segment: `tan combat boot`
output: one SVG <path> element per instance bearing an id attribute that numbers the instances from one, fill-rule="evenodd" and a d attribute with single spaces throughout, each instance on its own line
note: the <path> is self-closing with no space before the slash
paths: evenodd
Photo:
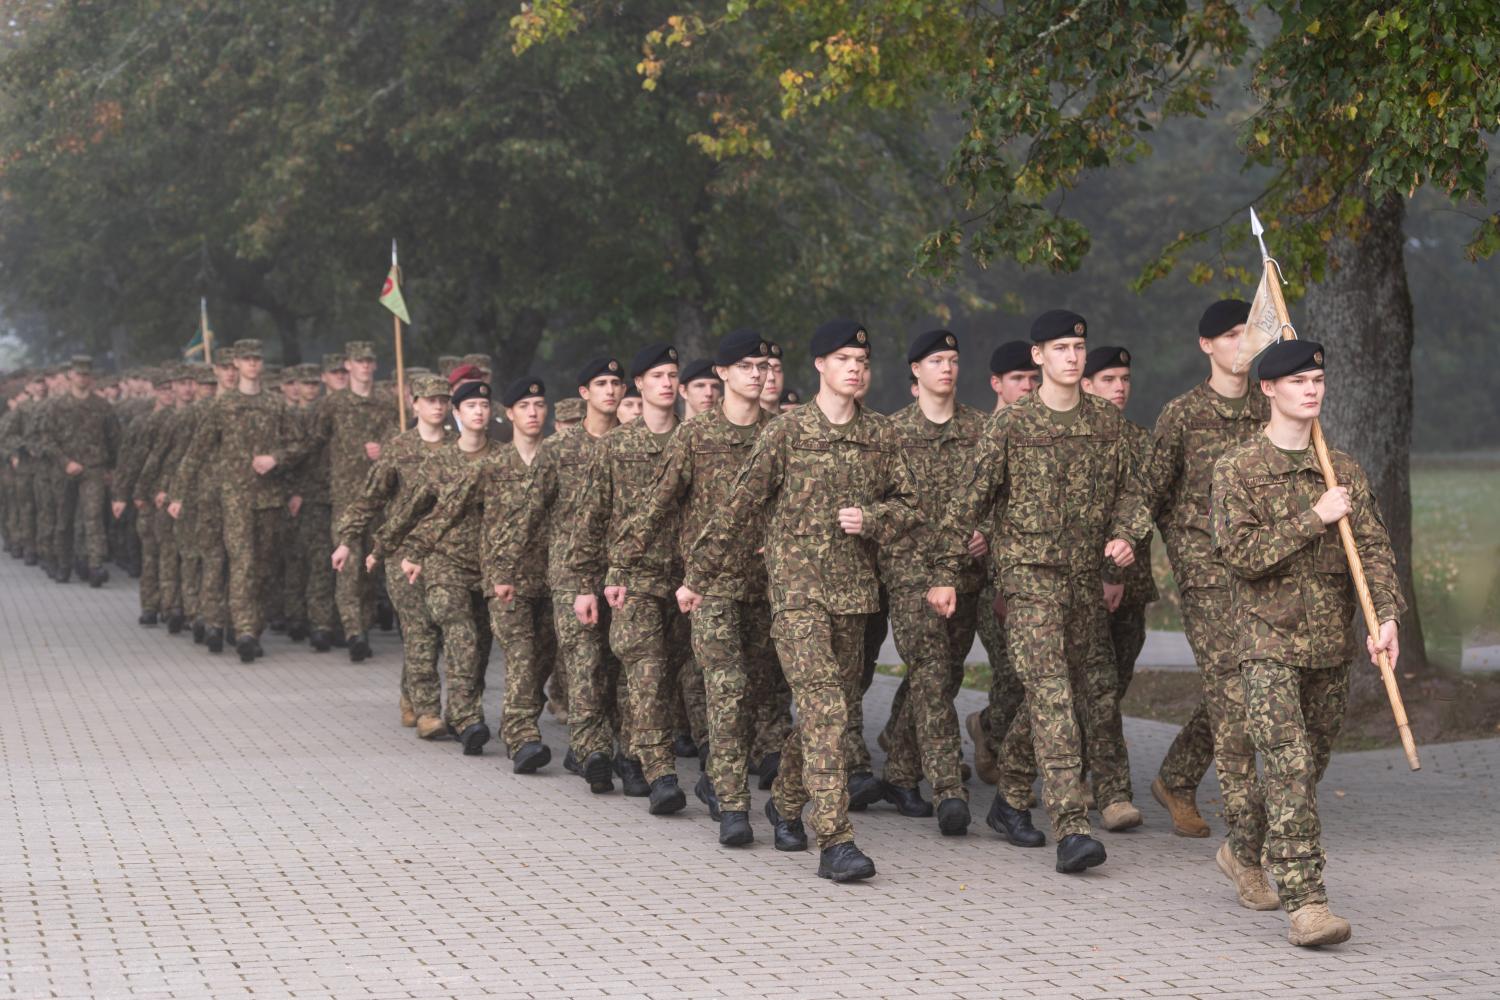
<path id="1" fill-rule="evenodd" d="M 1350 939 L 1352 928 L 1348 921 L 1331 913 L 1326 903 L 1309 903 L 1290 913 L 1289 942 L 1295 946 L 1309 947 L 1342 943 Z"/>
<path id="2" fill-rule="evenodd" d="M 974 768 L 980 779 L 988 784 L 997 785 L 1000 777 L 997 760 L 983 731 L 980 711 L 966 716 L 965 726 L 974 744 Z"/>
<path id="3" fill-rule="evenodd" d="M 427 740 L 437 737 L 447 732 L 447 725 L 439 716 L 423 715 L 416 720 L 417 735 L 422 739 Z"/>
<path id="4" fill-rule="evenodd" d="M 1210 828 L 1199 812 L 1193 799 L 1176 793 L 1165 785 L 1161 778 L 1157 777 L 1153 781 L 1151 787 L 1153 798 L 1169 812 L 1173 826 L 1173 832 L 1179 836 L 1195 838 L 1207 838 L 1210 833 Z"/>
<path id="5" fill-rule="evenodd" d="M 403 694 L 400 699 L 400 711 L 401 725 L 407 728 L 411 728 L 417 725 L 417 716 L 412 706 L 407 697 Z"/>
<path id="6" fill-rule="evenodd" d="M 1118 801 L 1106 805 L 1101 812 L 1101 825 L 1108 831 L 1117 832 L 1133 828 L 1141 825 L 1143 821 L 1142 813 L 1130 801 Z"/>
<path id="7" fill-rule="evenodd" d="M 1234 883 L 1240 905 L 1252 910 L 1263 911 L 1278 909 L 1280 904 L 1276 891 L 1271 886 L 1261 866 L 1247 866 L 1238 861 L 1226 840 L 1220 847 L 1215 857 L 1217 867 Z"/>

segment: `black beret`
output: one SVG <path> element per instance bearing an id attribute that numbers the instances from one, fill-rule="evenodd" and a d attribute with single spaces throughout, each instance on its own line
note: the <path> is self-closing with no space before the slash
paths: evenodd
<path id="1" fill-rule="evenodd" d="M 1110 346 L 1091 349 L 1086 356 L 1083 377 L 1091 378 L 1099 372 L 1108 369 L 1121 367 L 1129 368 L 1131 363 L 1131 356 L 1127 350 L 1122 347 Z"/>
<path id="2" fill-rule="evenodd" d="M 769 353 L 770 357 L 779 360 L 783 357 L 783 351 L 781 347 L 778 343 L 768 341 Z"/>
<path id="3" fill-rule="evenodd" d="M 681 371 L 679 378 L 680 385 L 703 379 L 712 379 L 717 381 L 718 377 L 713 368 L 713 363 L 706 359 L 700 359 L 688 363 Z"/>
<path id="4" fill-rule="evenodd" d="M 1038 371 L 1040 366 L 1032 359 L 1032 345 L 1026 341 L 1014 340 L 1003 344 L 996 348 L 990 357 L 990 372 L 995 375 L 1003 375 L 1013 371 Z"/>
<path id="5" fill-rule="evenodd" d="M 1210 339 L 1216 338 L 1226 333 L 1235 326 L 1247 322 L 1250 310 L 1250 304 L 1240 299 L 1223 299 L 1212 304 L 1203 313 L 1198 325 L 1198 335 L 1203 338 Z"/>
<path id="6" fill-rule="evenodd" d="M 909 364 L 918 362 L 930 354 L 946 350 L 959 351 L 956 335 L 947 330 L 937 329 L 919 335 L 912 341 L 907 353 L 907 360 Z"/>
<path id="7" fill-rule="evenodd" d="M 810 346 L 810 353 L 813 358 L 823 357 L 847 346 L 862 348 L 869 352 L 870 346 L 868 334 L 862 324 L 850 319 L 838 319 L 822 324 L 813 335 Z"/>
<path id="8" fill-rule="evenodd" d="M 663 343 L 650 345 L 640 350 L 632 357 L 630 369 L 632 377 L 640 377 L 650 370 L 659 366 L 667 364 L 676 364 L 678 360 L 678 354 L 674 346 Z"/>
<path id="9" fill-rule="evenodd" d="M 1034 343 L 1043 343 L 1058 339 L 1070 337 L 1086 337 L 1087 327 L 1085 319 L 1077 313 L 1067 310 L 1050 310 L 1036 318 L 1031 326 L 1030 337 Z"/>
<path id="10" fill-rule="evenodd" d="M 718 344 L 713 363 L 722 366 L 728 366 L 748 357 L 767 357 L 771 356 L 774 345 L 769 344 L 755 330 L 741 329 L 725 335 Z M 780 348 L 775 348 L 778 357 Z"/>
<path id="11" fill-rule="evenodd" d="M 800 394 L 796 389 L 788 388 L 781 393 L 779 400 L 779 404 L 784 405 L 800 405 L 802 401 Z"/>
<path id="12" fill-rule="evenodd" d="M 545 398 L 545 385 L 540 379 L 529 375 L 512 381 L 507 385 L 501 397 L 502 404 L 506 407 L 512 407 L 523 399 L 534 397 Z"/>
<path id="13" fill-rule="evenodd" d="M 598 357 L 587 361 L 578 373 L 578 385 L 585 388 L 593 379 L 603 376 L 611 376 L 623 378 L 623 372 L 618 361 L 609 357 Z"/>
<path id="14" fill-rule="evenodd" d="M 1257 367 L 1257 378 L 1261 380 L 1273 380 L 1307 371 L 1324 369 L 1324 349 L 1320 343 L 1304 340 L 1282 340 L 1269 347 L 1262 355 Z"/>
<path id="15" fill-rule="evenodd" d="M 475 380 L 460 383 L 452 392 L 452 403 L 455 409 L 465 401 L 476 398 L 481 398 L 487 400 L 491 399 L 491 389 L 487 383 Z"/>
<path id="16" fill-rule="evenodd" d="M 641 398 L 640 392 L 637 386 L 632 381 L 626 385 L 624 394 L 622 398 Z"/>

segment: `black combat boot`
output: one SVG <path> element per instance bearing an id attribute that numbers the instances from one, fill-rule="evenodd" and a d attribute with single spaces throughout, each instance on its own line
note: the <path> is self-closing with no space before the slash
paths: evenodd
<path id="1" fill-rule="evenodd" d="M 1058 843 L 1056 870 L 1060 873 L 1077 873 L 1104 863 L 1106 859 L 1105 847 L 1101 842 L 1085 834 L 1071 834 L 1062 838 Z"/>
<path id="2" fill-rule="evenodd" d="M 797 852 L 807 850 L 808 843 L 804 825 L 800 816 L 790 821 L 783 820 L 776 807 L 773 800 L 767 800 L 765 807 L 765 814 L 773 826 L 773 837 L 775 849 L 784 852 Z"/>
<path id="3" fill-rule="evenodd" d="M 630 797 L 644 797 L 650 795 L 651 787 L 645 779 L 641 764 L 617 751 L 614 761 L 614 772 L 621 778 L 623 794 Z"/>
<path id="4" fill-rule="evenodd" d="M 551 750 L 544 744 L 538 741 L 524 743 L 518 750 L 512 759 L 513 773 L 524 774 L 529 774 L 533 773 L 551 761 Z"/>
<path id="5" fill-rule="evenodd" d="M 309 636 L 309 644 L 313 651 L 321 653 L 330 651 L 332 645 L 332 636 L 329 631 L 322 629 L 314 629 Z"/>
<path id="6" fill-rule="evenodd" d="M 371 651 L 368 640 L 367 633 L 361 632 L 350 638 L 348 645 L 348 655 L 351 662 L 361 662 L 371 656 Z"/>
<path id="7" fill-rule="evenodd" d="M 205 631 L 205 645 L 208 651 L 213 654 L 217 654 L 222 652 L 224 647 L 224 633 L 222 628 L 207 628 Z"/>
<path id="8" fill-rule="evenodd" d="M 708 808 L 710 817 L 715 820 L 721 820 L 721 810 L 720 803 L 712 782 L 707 773 L 702 772 L 695 786 L 694 793 Z"/>
<path id="9" fill-rule="evenodd" d="M 885 800 L 893 804 L 903 816 L 915 818 L 924 818 L 932 816 L 934 811 L 933 805 L 921 796 L 919 788 L 903 788 L 886 782 L 885 787 Z"/>
<path id="10" fill-rule="evenodd" d="M 674 755 L 678 757 L 697 757 L 698 747 L 692 740 L 690 735 L 680 733 L 673 736 L 672 745 Z"/>
<path id="11" fill-rule="evenodd" d="M 236 641 L 236 650 L 242 663 L 252 663 L 256 657 L 255 650 L 256 643 L 253 635 L 245 634 L 238 637 Z"/>
<path id="12" fill-rule="evenodd" d="M 109 579 L 109 574 L 107 570 L 101 566 L 88 569 L 88 582 L 90 587 L 94 589 L 100 589 Z"/>
<path id="13" fill-rule="evenodd" d="M 178 634 L 182 631 L 185 624 L 185 616 L 182 610 L 178 609 L 169 609 L 166 618 L 166 624 L 168 633 L 174 635 Z M 199 634 L 195 631 L 195 637 Z"/>
<path id="14" fill-rule="evenodd" d="M 454 733 L 462 746 L 462 753 L 466 756 L 477 756 L 483 754 L 483 748 L 489 741 L 491 737 L 491 732 L 485 723 L 479 722 L 466 727 L 461 733 Z"/>
<path id="15" fill-rule="evenodd" d="M 587 756 L 582 766 L 582 775 L 588 784 L 591 792 L 595 794 L 605 794 L 613 791 L 613 784 L 611 776 L 611 759 L 604 751 L 595 751 Z"/>
<path id="16" fill-rule="evenodd" d="M 857 881 L 870 878 L 876 874 L 874 863 L 851 841 L 833 845 L 821 851 L 817 876 L 839 882 Z"/>
<path id="17" fill-rule="evenodd" d="M 940 833 L 945 836 L 962 836 L 966 834 L 971 821 L 971 815 L 967 802 L 959 798 L 948 798 L 941 801 L 937 808 L 937 816 Z"/>
<path id="18" fill-rule="evenodd" d="M 849 774 L 848 781 L 849 802 L 848 809 L 855 812 L 864 811 L 870 805 L 882 800 L 885 795 L 885 783 L 867 771 Z"/>
<path id="19" fill-rule="evenodd" d="M 376 618 L 378 628 L 385 633 L 393 629 L 395 621 L 394 610 L 391 604 L 382 600 L 376 603 Z"/>
<path id="20" fill-rule="evenodd" d="M 273 634 L 285 634 L 288 630 L 288 625 L 287 620 L 280 618 L 270 620 L 267 626 L 268 630 Z"/>
<path id="21" fill-rule="evenodd" d="M 571 745 L 565 755 L 562 766 L 566 772 L 577 775 L 582 775 L 582 767 Z"/>
<path id="22" fill-rule="evenodd" d="M 998 791 L 986 819 L 988 825 L 1007 839 L 1013 845 L 1023 847 L 1042 847 L 1046 841 L 1045 835 L 1033 827 L 1030 810 L 1017 810 L 1010 806 Z"/>
<path id="23" fill-rule="evenodd" d="M 200 618 L 192 623 L 191 633 L 194 643 L 200 645 L 204 643 L 207 631 L 205 623 Z"/>
<path id="24" fill-rule="evenodd" d="M 146 610 L 141 613 L 138 619 L 138 624 L 147 627 L 155 627 L 158 623 L 158 616 L 156 611 L 152 610 Z"/>
<path id="25" fill-rule="evenodd" d="M 719 842 L 722 846 L 731 847 L 745 846 L 753 842 L 754 835 L 748 820 L 748 812 L 733 810 L 722 812 L 719 818 L 720 825 Z"/>
<path id="26" fill-rule="evenodd" d="M 676 774 L 666 774 L 650 783 L 648 812 L 653 815 L 668 815 L 681 811 L 686 805 L 686 797 L 680 786 Z"/>
<path id="27" fill-rule="evenodd" d="M 289 625 L 287 631 L 287 635 L 290 640 L 296 642 L 304 641 L 308 637 L 309 631 L 309 626 L 307 622 L 303 620 L 296 620 Z"/>

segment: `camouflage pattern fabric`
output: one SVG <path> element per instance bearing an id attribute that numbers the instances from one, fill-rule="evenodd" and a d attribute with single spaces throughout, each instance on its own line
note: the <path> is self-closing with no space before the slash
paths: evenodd
<path id="1" fill-rule="evenodd" d="M 691 617 L 691 642 L 695 660 L 702 666 L 707 699 L 709 756 L 705 766 L 724 810 L 748 811 L 751 805 L 747 769 L 756 734 L 756 706 L 772 703 L 774 677 L 780 673 L 770 636 L 770 610 L 765 601 L 743 601 L 708 595 Z M 768 749 L 781 750 L 780 742 Z"/>
<path id="2" fill-rule="evenodd" d="M 83 466 L 81 473 L 69 475 L 64 471 L 60 489 L 54 497 L 58 509 L 54 523 L 54 557 L 60 566 L 67 567 L 73 564 L 75 518 L 83 531 L 89 568 L 102 567 L 108 555 L 105 519 L 108 497 L 107 479 L 113 469 L 118 454 L 121 432 L 118 416 L 110 402 L 91 394 L 81 398 L 65 393 L 46 412 L 45 422 L 39 430 L 48 440 L 47 446 L 55 464 L 61 470 L 69 460 Z"/>
<path id="3" fill-rule="evenodd" d="M 994 612 L 999 599 L 993 572 L 979 596 L 976 612 L 977 631 L 991 667 L 991 680 L 986 707 L 981 711 L 980 722 L 981 734 L 990 747 L 990 753 L 998 757 L 1000 746 L 1012 722 L 1024 704 L 1025 690 L 1010 661 L 1005 620 Z M 1012 803 L 1018 808 L 1025 808 L 1021 803 Z"/>
<path id="4" fill-rule="evenodd" d="M 553 610 L 550 598 L 544 593 L 530 596 L 518 596 L 507 606 L 492 598 L 489 602 L 492 630 L 505 656 L 505 686 L 500 733 L 510 757 L 525 743 L 542 741 L 538 723 L 545 699 L 544 690 L 549 671 L 556 658 L 556 639 L 552 621 Z"/>
<path id="5" fill-rule="evenodd" d="M 417 716 L 442 717 L 441 684 L 438 666 L 442 645 L 441 632 L 428 611 L 424 587 L 419 579 L 416 585 L 409 583 L 400 569 L 399 561 L 386 561 L 385 568 L 387 591 L 401 624 L 403 659 L 399 691 Z"/>
<path id="6" fill-rule="evenodd" d="M 1317 787 L 1328 765 L 1333 742 L 1341 728 L 1347 708 L 1350 671 L 1348 662 L 1334 666 L 1296 666 L 1260 658 L 1241 665 L 1252 739 L 1265 764 L 1266 811 L 1268 822 L 1263 857 L 1284 909 L 1291 912 L 1309 903 L 1327 903 L 1322 875 L 1326 858 L 1321 842 L 1321 825 L 1317 808 Z"/>
<path id="7" fill-rule="evenodd" d="M 428 614 L 440 632 L 445 665 L 447 696 L 445 720 L 455 733 L 462 733 L 467 727 L 485 722 L 482 702 L 492 637 L 487 607 L 484 597 L 477 588 L 448 582 L 428 582 L 423 593 Z M 418 701 L 412 701 L 415 710 Z"/>
<path id="8" fill-rule="evenodd" d="M 689 625 L 676 606 L 675 600 L 641 592 L 628 592 L 621 608 L 613 610 L 609 632 L 609 645 L 624 667 L 632 755 L 642 766 L 647 782 L 676 772 L 676 759 L 672 747 L 673 703 L 678 690 L 678 674 L 691 646 Z"/>
<path id="9" fill-rule="evenodd" d="M 893 704 L 893 722 L 889 734 L 890 749 L 884 772 L 885 781 L 911 789 L 925 773 L 932 787 L 935 800 L 968 798 L 961 776 L 962 750 L 959 721 L 953 704 L 963 681 L 964 660 L 974 640 L 978 593 L 961 593 L 956 613 L 944 620 L 927 605 L 925 590 L 905 589 L 893 594 L 891 614 L 897 651 L 907 666 L 908 693 L 898 711 Z"/>

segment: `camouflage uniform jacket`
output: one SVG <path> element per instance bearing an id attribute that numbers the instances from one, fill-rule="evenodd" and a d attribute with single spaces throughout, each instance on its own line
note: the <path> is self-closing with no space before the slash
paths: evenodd
<path id="1" fill-rule="evenodd" d="M 1067 424 L 1056 418 L 1036 391 L 991 416 L 967 481 L 947 511 L 933 546 L 933 585 L 955 587 L 969 560 L 967 544 L 976 527 L 990 522 L 992 508 L 999 506 L 998 525 L 989 546 L 1004 591 L 1007 574 L 1016 567 L 1031 566 L 1062 570 L 1074 575 L 1099 572 L 1108 580 L 1119 580 L 1120 574 L 1103 555 L 1112 513 L 1133 487 L 1133 476 L 1126 444 L 1123 418 L 1111 403 L 1082 393 L 1078 410 Z"/>
<path id="2" fill-rule="evenodd" d="M 917 485 L 917 501 L 925 523 L 880 552 L 880 575 L 888 590 L 926 589 L 931 585 L 926 556 L 935 543 L 937 528 L 944 512 L 971 476 L 987 417 L 979 410 L 959 403 L 952 418 L 941 425 L 930 421 L 915 401 L 890 417 Z M 959 573 L 957 590 L 961 593 L 976 593 L 984 586 L 987 562 L 970 558 Z"/>
<path id="3" fill-rule="evenodd" d="M 591 593 L 603 586 L 625 585 L 625 579 L 613 568 L 613 558 L 628 518 L 645 507 L 651 486 L 663 461 L 668 443 L 675 435 L 678 425 L 660 436 L 649 429 L 642 418 L 606 434 L 592 456 L 587 482 L 579 499 L 567 565 L 571 586 L 578 593 Z M 672 596 L 681 578 L 678 539 L 680 512 L 674 510 L 632 566 L 630 583 L 635 591 L 664 598 Z"/>
<path id="4" fill-rule="evenodd" d="M 166 405 L 132 421 L 123 434 L 119 457 L 111 483 L 111 499 L 117 502 L 129 503 L 137 497 L 135 487 L 148 457 L 168 418 L 173 412 L 172 406 Z"/>
<path id="5" fill-rule="evenodd" d="M 807 608 L 833 614 L 870 614 L 879 609 L 877 547 L 892 544 L 922 523 L 915 483 L 891 420 L 857 405 L 853 419 L 842 425 L 833 425 L 814 402 L 775 418 L 760 435 L 727 503 L 716 513 L 688 554 L 686 585 L 703 594 L 723 566 L 751 558 L 762 537 L 751 529 L 765 518 L 764 546 L 772 613 Z M 857 506 L 864 514 L 863 534 L 850 536 L 839 527 L 838 510 Z"/>
<path id="6" fill-rule="evenodd" d="M 334 528 L 337 543 L 354 547 L 364 534 L 385 512 L 407 504 L 410 497 L 420 486 L 430 481 L 435 470 L 452 468 L 452 463 L 439 456 L 438 452 L 454 449 L 457 436 L 446 424 L 442 429 L 442 439 L 437 442 L 425 442 L 415 428 L 401 432 L 384 445 L 381 457 L 372 467 L 360 496 L 345 506 Z M 372 552 L 382 560 L 393 557 L 382 549 L 377 535 Z M 304 463 L 304 469 L 317 467 L 313 461 Z M 326 492 L 321 502 L 327 503 Z"/>
<path id="7" fill-rule="evenodd" d="M 773 418 L 766 410 L 758 409 L 756 423 L 740 428 L 727 420 L 718 406 L 683 423 L 669 441 L 643 504 L 626 520 L 610 553 L 611 579 L 633 590 L 643 589 L 637 570 L 648 557 L 653 545 L 674 522 L 678 523 L 677 552 L 687 553 L 715 513 L 727 503 L 739 472 L 745 466 L 756 440 Z M 752 553 L 734 565 L 722 567 L 703 593 L 741 601 L 765 601 L 767 585 L 763 556 Z M 761 523 L 748 531 L 759 541 L 765 532 Z"/>
<path id="8" fill-rule="evenodd" d="M 1210 505 L 1210 487 L 1215 463 L 1229 450 L 1260 435 L 1269 414 L 1268 402 L 1253 384 L 1244 405 L 1236 407 L 1223 399 L 1205 381 L 1167 404 L 1159 415 L 1152 438 L 1152 447 L 1140 475 L 1141 503 L 1130 511 L 1122 511 L 1122 537 L 1139 542 L 1149 538 L 1153 519 L 1160 529 L 1180 592 L 1196 588 L 1229 588 L 1229 574 L 1213 551 Z"/>
<path id="9" fill-rule="evenodd" d="M 497 445 L 503 456 L 501 460 L 480 470 L 469 489 L 482 509 L 481 524 L 481 551 L 484 556 L 484 590 L 489 595 L 497 584 L 510 584 L 521 597 L 540 597 L 546 594 L 549 538 L 547 527 L 525 534 L 520 534 L 539 455 L 528 465 L 513 444 Z M 455 500 L 450 506 L 456 507 L 461 501 Z"/>
<path id="10" fill-rule="evenodd" d="M 150 500 L 159 492 L 166 493 L 169 500 L 174 497 L 188 498 L 195 496 L 197 483 L 189 484 L 182 472 L 182 464 L 205 410 L 213 401 L 209 398 L 176 406 L 170 410 L 137 478 L 135 488 L 136 498 Z"/>
<path id="11" fill-rule="evenodd" d="M 388 391 L 376 386 L 368 396 L 360 396 L 348 389 L 337 391 L 318 399 L 311 420 L 310 450 L 315 453 L 326 447 L 331 469 L 330 480 L 331 497 L 339 507 L 357 497 L 373 464 L 366 453 L 365 443 L 382 442 L 397 432 L 394 422 L 396 412 L 395 397 Z"/>
<path id="12" fill-rule="evenodd" d="M 201 473 L 217 458 L 218 482 L 225 503 L 244 504 L 255 510 L 282 507 L 288 495 L 284 472 L 300 460 L 307 442 L 295 422 L 294 415 L 280 398 L 264 390 L 252 396 L 236 390 L 215 397 L 201 411 L 201 418 L 181 465 L 173 479 L 172 501 L 184 500 L 179 486 L 200 481 Z M 275 457 L 278 466 L 265 476 L 255 473 L 251 460 L 260 454 Z"/>
<path id="13" fill-rule="evenodd" d="M 424 567 L 420 582 L 479 589 L 486 575 L 481 569 L 483 504 L 482 491 L 477 488 L 492 467 L 505 465 L 515 449 L 486 439 L 484 448 L 468 453 L 456 446 L 434 450 L 429 456 L 426 480 L 414 486 L 406 500 L 388 511 L 387 520 L 376 533 L 376 545 L 384 552 L 400 551 L 405 558 Z"/>
<path id="14" fill-rule="evenodd" d="M 291 405 L 290 410 L 293 420 L 299 431 L 307 440 L 306 453 L 296 467 L 285 473 L 289 491 L 293 495 L 301 497 L 304 504 L 318 504 L 327 505 L 331 504 L 330 479 L 331 473 L 327 443 L 314 439 L 315 426 L 318 416 L 318 400 L 308 405 Z"/>
<path id="15" fill-rule="evenodd" d="M 552 435 L 544 440 L 533 463 L 533 473 L 517 530 L 506 535 L 494 557 L 507 567 L 518 566 L 524 557 L 517 549 L 534 536 L 544 532 L 548 539 L 547 586 L 558 594 L 576 594 L 568 563 L 571 541 L 578 527 L 578 503 L 586 487 L 592 456 L 608 435 L 597 438 L 580 425 Z M 514 583 L 497 577 L 496 583 Z"/>
<path id="16" fill-rule="evenodd" d="M 88 470 L 108 470 L 113 468 L 118 452 L 120 437 L 120 424 L 113 404 L 93 394 L 80 398 L 67 394 L 60 397 L 46 412 L 43 431 L 52 455 L 58 462 L 75 461 Z"/>
<path id="17" fill-rule="evenodd" d="M 1151 552 L 1151 532 L 1148 527 L 1146 536 L 1135 545 L 1135 563 L 1123 570 L 1121 575 L 1125 588 L 1120 607 L 1139 607 L 1158 600 L 1160 596 L 1154 580 Z M 1124 430 L 1130 461 L 1138 482 L 1152 449 L 1151 432 L 1127 419 L 1124 423 Z"/>
<path id="18" fill-rule="evenodd" d="M 1352 622 L 1357 605 L 1354 587 L 1336 524 L 1325 527 L 1312 506 L 1327 489 L 1312 448 L 1297 456 L 1283 452 L 1263 435 L 1228 452 L 1215 465 L 1212 478 L 1214 548 L 1231 574 L 1231 610 L 1238 662 L 1265 659 L 1300 667 L 1335 667 L 1351 661 L 1356 652 Z M 1337 482 L 1348 487 L 1353 507 L 1349 518 L 1379 622 L 1398 620 L 1406 608 L 1397 580 L 1389 538 L 1365 476 L 1353 459 L 1340 451 L 1330 451 Z"/>
<path id="19" fill-rule="evenodd" d="M 0 415 L 0 459 L 8 463 L 10 458 L 19 456 L 21 451 L 20 436 L 24 409 L 27 404 L 24 400 L 15 407 Z"/>

